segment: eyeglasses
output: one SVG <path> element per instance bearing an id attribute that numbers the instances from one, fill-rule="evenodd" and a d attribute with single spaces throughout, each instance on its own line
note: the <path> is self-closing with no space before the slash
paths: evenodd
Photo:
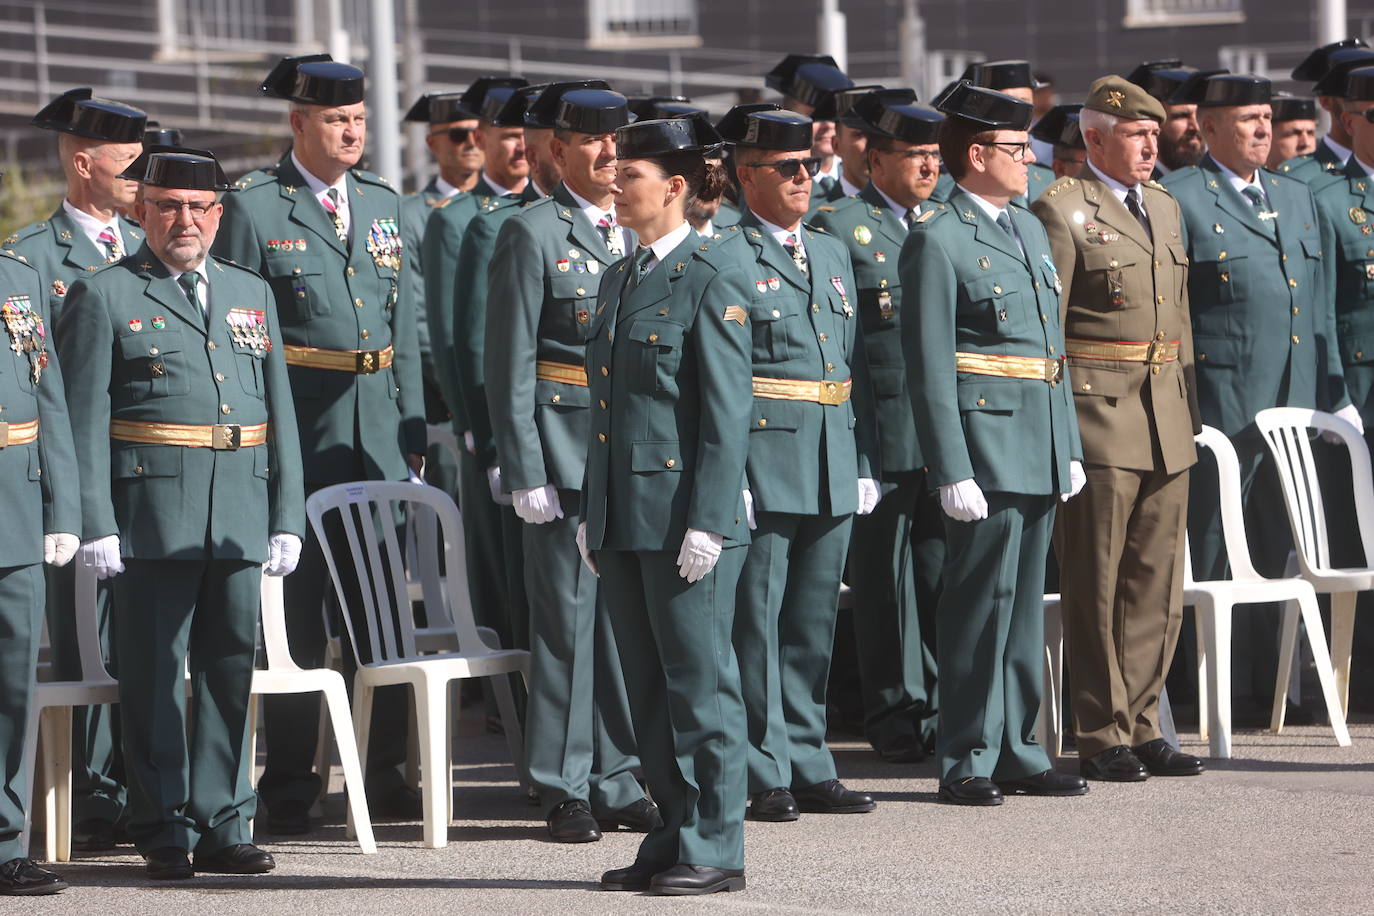
<path id="1" fill-rule="evenodd" d="M 1007 153 L 1015 162 L 1021 162 L 1030 146 L 1029 142 L 1016 143 L 1003 141 L 1001 142 L 988 142 L 979 144 L 985 147 L 989 146 L 1006 148 Z"/>
<path id="2" fill-rule="evenodd" d="M 194 221 L 203 220 L 214 207 L 218 205 L 217 202 L 183 202 L 167 200 L 150 201 L 156 208 L 161 216 L 165 219 L 176 219 L 183 208 L 187 209 Z"/>
<path id="3" fill-rule="evenodd" d="M 473 131 L 474 128 L 452 127 L 445 130 L 432 131 L 429 135 L 436 136 L 447 135 L 448 139 L 454 144 L 459 145 L 466 143 Z"/>
<path id="4" fill-rule="evenodd" d="M 923 164 L 929 164 L 938 166 L 941 162 L 941 154 L 937 151 L 926 151 L 914 149 L 906 150 L 894 150 L 893 153 L 898 156 L 908 159 L 915 160 Z"/>
<path id="5" fill-rule="evenodd" d="M 806 169 L 808 176 L 814 178 L 819 172 L 821 165 L 821 157 L 808 157 L 804 158 L 790 158 L 772 162 L 752 163 L 747 164 L 749 168 L 774 168 L 783 179 L 794 179 L 802 167 Z"/>

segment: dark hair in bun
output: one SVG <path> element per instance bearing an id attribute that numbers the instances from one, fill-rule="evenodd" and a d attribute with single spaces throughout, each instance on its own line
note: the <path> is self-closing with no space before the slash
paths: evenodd
<path id="1" fill-rule="evenodd" d="M 705 159 L 699 151 L 673 153 L 652 159 L 665 176 L 681 175 L 687 183 L 687 204 L 693 200 L 710 201 L 718 199 L 723 193 L 728 184 L 728 176 L 723 166 L 718 161 Z"/>

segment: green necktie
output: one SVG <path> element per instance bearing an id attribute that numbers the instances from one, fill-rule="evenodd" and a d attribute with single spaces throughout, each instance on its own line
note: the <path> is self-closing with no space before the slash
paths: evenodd
<path id="1" fill-rule="evenodd" d="M 1255 212 L 1262 228 L 1271 237 L 1275 235 L 1274 223 L 1276 214 L 1270 213 L 1266 208 L 1266 202 L 1262 193 L 1258 188 L 1251 185 L 1241 189 L 1242 195 L 1248 200 Z"/>
<path id="2" fill-rule="evenodd" d="M 204 309 L 199 294 L 199 283 L 201 278 L 198 273 L 191 271 L 182 274 L 177 281 L 183 290 L 187 298 L 198 314 L 204 317 Z"/>

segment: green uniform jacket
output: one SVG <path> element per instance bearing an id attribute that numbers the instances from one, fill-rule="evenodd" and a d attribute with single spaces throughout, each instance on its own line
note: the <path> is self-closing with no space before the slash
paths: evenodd
<path id="1" fill-rule="evenodd" d="M 0 480 L 8 522 L 0 530 L 0 567 L 26 566 L 43 563 L 43 534 L 81 534 L 78 471 L 58 354 L 52 345 L 45 278 L 37 269 L 12 255 L 0 254 L 0 288 L 6 312 L 5 331 L 0 337 L 6 345 L 0 356 L 0 417 L 8 426 L 39 420 L 38 441 L 26 444 L 16 443 L 0 448 Z M 30 352 L 16 352 L 13 345 L 25 339 L 34 341 L 40 348 Z M 34 367 L 46 354 L 47 366 L 40 370 L 37 385 L 33 378 Z"/>
<path id="2" fill-rule="evenodd" d="M 69 216 L 60 203 L 49 219 L 28 225 L 5 239 L 3 245 L 36 267 L 49 285 L 47 291 L 51 323 L 55 327 L 61 316 L 61 309 L 68 291 L 75 281 L 96 271 L 106 263 L 105 255 Z M 137 224 L 122 217 L 118 217 L 125 252 L 133 252 L 142 244 L 143 232 Z"/>
<path id="3" fill-rule="evenodd" d="M 281 346 L 282 333 L 271 289 L 253 272 L 213 257 L 207 261 L 209 317 L 202 316 L 146 245 L 132 255 L 75 284 L 58 331 L 60 349 L 67 357 L 69 402 L 82 480 L 83 539 L 119 534 L 122 556 L 143 559 L 230 559 L 264 563 L 271 533 L 305 534 L 304 491 L 292 396 Z M 110 433 L 111 420 L 201 425 L 269 423 L 267 444 L 228 450 L 115 440 Z M 261 323 L 266 345 L 233 333 L 245 321 Z"/>
<path id="4" fill-rule="evenodd" d="M 1027 167 L 1028 175 L 1028 191 L 1025 199 L 1030 202 L 1034 201 L 1056 180 L 1053 170 L 1049 165 L 1038 163 L 1032 163 Z"/>
<path id="5" fill-rule="evenodd" d="M 950 175 L 946 172 L 942 172 L 937 181 L 928 201 L 935 204 L 947 203 L 956 189 L 956 184 Z"/>
<path id="6" fill-rule="evenodd" d="M 1312 194 L 1306 184 L 1264 169 L 1259 175 L 1276 217 L 1277 239 L 1268 235 L 1251 204 L 1234 189 L 1210 155 L 1197 167 L 1171 173 L 1162 183 L 1180 204 L 1190 261 L 1189 300 L 1193 324 L 1198 401 L 1203 421 L 1230 436 L 1252 429 L 1254 414 L 1269 407 L 1291 406 L 1333 410 L 1348 404 L 1336 341 L 1333 302 L 1322 263 L 1322 241 Z"/>
<path id="7" fill-rule="evenodd" d="M 1333 179 L 1341 176 L 1346 165 L 1325 142 L 1319 141 L 1314 152 L 1298 156 L 1288 160 L 1279 165 L 1276 171 L 1308 184 L 1315 192 Z"/>
<path id="8" fill-rule="evenodd" d="M 737 544 L 750 542 L 741 493 L 749 444 L 750 400 L 740 395 L 749 388 L 751 367 L 747 305 L 751 289 L 738 256 L 721 248 L 738 242 L 738 233 L 730 230 L 722 241 L 703 240 L 693 232 L 626 297 L 622 297 L 630 259 L 622 260 L 604 274 L 586 353 L 586 365 L 593 402 L 582 507 L 590 549 L 676 551 L 688 527 L 716 533 Z"/>
<path id="9" fill-rule="evenodd" d="M 718 210 L 712 221 L 713 226 L 719 228 L 738 224 L 742 214 L 741 208 L 732 204 L 727 201 L 722 200 Z"/>
<path id="10" fill-rule="evenodd" d="M 608 252 L 600 231 L 587 219 L 561 183 L 551 196 L 524 207 L 501 226 L 489 272 L 489 299 L 502 309 L 489 311 L 486 318 L 484 367 L 488 405 L 504 487 L 507 492 L 551 484 L 560 489 L 579 489 L 583 483 L 587 444 L 589 392 L 586 387 L 536 377 L 536 359 L 581 368 L 601 276 L 617 260 Z"/>
<path id="11" fill-rule="evenodd" d="M 870 182 L 855 198 L 844 199 L 832 207 L 822 207 L 812 223 L 844 244 L 852 263 L 857 290 L 857 300 L 876 413 L 883 473 L 905 472 L 920 469 L 924 465 L 915 430 L 902 347 L 901 324 L 902 288 L 898 267 L 900 253 L 909 231 Z M 943 206 L 923 204 L 922 209 Z"/>
<path id="12" fill-rule="evenodd" d="M 745 214 L 739 225 L 751 251 L 747 309 L 751 330 L 754 377 L 837 383 L 853 380 L 850 400 L 829 406 L 809 401 L 754 397 L 746 478 L 758 511 L 838 516 L 857 510 L 857 478 L 877 476 L 880 466 L 873 402 L 861 332 L 851 299 L 855 286 L 850 259 L 842 243 L 804 224 L 798 231 L 809 262 L 809 277 L 801 273 L 785 250 L 750 212 Z"/>
<path id="13" fill-rule="evenodd" d="M 1347 394 L 1360 411 L 1367 428 L 1374 427 L 1374 227 L 1374 183 L 1353 155 L 1340 179 L 1328 183 L 1314 193 L 1321 225 L 1322 248 L 1327 287 L 1334 291 L 1336 341 L 1340 354 Z"/>
<path id="14" fill-rule="evenodd" d="M 415 308 L 418 344 L 420 351 L 422 381 L 424 388 L 426 421 L 436 423 L 448 421 L 451 412 L 442 394 L 431 357 L 431 345 L 427 316 L 422 255 L 422 244 L 427 221 L 434 208 L 448 198 L 439 191 L 435 180 L 431 180 L 421 191 L 403 197 L 401 203 L 401 233 L 406 255 L 406 276 Z"/>
<path id="15" fill-rule="evenodd" d="M 369 252 L 370 234 L 384 234 L 399 244 L 400 198 L 382 178 L 360 170 L 351 170 L 346 177 L 351 217 L 351 249 L 340 241 L 327 214 L 312 195 L 288 154 L 275 167 L 251 173 L 239 180 L 239 192 L 227 195 L 214 252 L 258 272 L 271 285 L 282 327 L 281 343 L 340 351 L 394 349 L 394 365 L 366 375 L 298 366 L 289 367 L 309 487 L 339 482 L 332 466 L 341 452 L 352 453 L 360 440 L 369 479 L 407 479 L 406 453 L 425 453 L 427 441 L 414 307 L 403 269 Z M 295 241 L 290 250 L 277 243 Z"/>
<path id="16" fill-rule="evenodd" d="M 1032 495 L 1069 492 L 1069 462 L 1084 456 L 1067 376 L 1054 386 L 1044 381 L 958 373 L 955 352 L 1061 359 L 1063 350 L 1058 277 L 1045 232 L 1038 220 L 1014 200 L 1007 208 L 1025 249 L 1025 255 L 968 194 L 957 187 L 945 209 L 923 212 L 902 251 L 899 267 L 910 320 L 903 323 L 902 334 L 915 421 L 933 487 L 974 478 L 982 490 Z"/>

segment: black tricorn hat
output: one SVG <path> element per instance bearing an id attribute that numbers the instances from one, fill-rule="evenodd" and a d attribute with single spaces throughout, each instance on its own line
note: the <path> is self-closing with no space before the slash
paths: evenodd
<path id="1" fill-rule="evenodd" d="M 1079 149 L 1086 149 L 1080 127 L 1079 114 L 1083 106 L 1079 104 L 1063 104 L 1052 107 L 1030 130 L 1030 136 L 1047 143 Z"/>
<path id="2" fill-rule="evenodd" d="M 852 94 L 848 100 L 837 99 L 845 104 L 843 116 L 839 119 L 841 123 L 856 130 L 872 133 L 878 132 L 873 125 L 861 112 L 859 103 L 863 102 L 862 111 L 871 111 L 876 99 L 886 104 L 902 105 L 915 102 L 917 98 L 915 90 L 903 88 L 891 89 L 879 86 L 873 87 L 856 87 L 843 93 L 836 93 L 837 96 Z"/>
<path id="3" fill-rule="evenodd" d="M 1279 93 L 1275 92 L 1271 101 L 1273 123 L 1298 120 L 1315 120 L 1317 106 L 1314 98 L 1296 96 L 1290 93 Z M 1352 72 L 1362 74 L 1371 79 L 1364 89 L 1368 92 L 1374 91 L 1374 69 L 1363 68 Z M 1370 95 L 1366 97 L 1374 100 L 1374 95 Z"/>
<path id="4" fill-rule="evenodd" d="M 205 151 L 192 151 L 151 152 L 146 156 L 143 174 L 136 179 L 145 185 L 168 188 L 222 192 L 234 189 L 215 157 Z"/>
<path id="5" fill-rule="evenodd" d="M 653 158 L 684 152 L 696 152 L 706 157 L 720 156 L 724 141 L 706 117 L 701 115 L 689 115 L 680 117 L 642 120 L 618 128 L 615 133 L 617 155 L 618 159 Z"/>
<path id="6" fill-rule="evenodd" d="M 796 112 L 786 111 L 767 103 L 752 103 L 733 107 L 716 125 L 716 130 L 726 142 L 738 147 L 750 147 L 789 151 L 811 149 L 813 132 L 812 119 Z"/>
<path id="7" fill-rule="evenodd" d="M 551 126 L 531 123 L 529 110 L 541 93 L 552 84 L 545 83 L 521 87 L 508 92 L 504 87 L 490 94 L 484 104 L 483 119 L 495 127 L 528 127 Z M 504 95 L 505 101 L 500 100 Z"/>
<path id="8" fill-rule="evenodd" d="M 1186 80 L 1174 90 L 1170 97 L 1159 99 L 1163 103 L 1169 105 L 1191 104 L 1196 105 L 1201 103 L 1205 95 L 1207 82 L 1214 76 L 1229 74 L 1229 70 L 1221 69 L 1203 69 L 1190 72 Z"/>
<path id="9" fill-rule="evenodd" d="M 1324 45 L 1313 50 L 1291 73 L 1291 78 L 1296 81 L 1313 82 L 1321 80 L 1330 69 L 1333 55 L 1342 50 L 1369 47 L 1361 38 L 1351 37 Z"/>
<path id="10" fill-rule="evenodd" d="M 1374 100 L 1374 65 L 1350 70 L 1346 76 L 1346 90 L 1344 98 L 1351 101 L 1369 101 Z M 1315 108 L 1313 100 L 1304 100 L 1296 99 L 1292 101 L 1306 101 Z M 1315 110 L 1312 114 L 1300 117 L 1315 118 Z M 1280 120 L 1276 112 L 1273 120 Z"/>
<path id="11" fill-rule="evenodd" d="M 678 118 L 707 114 L 706 110 L 692 104 L 689 98 L 682 96 L 652 96 L 648 97 L 633 97 L 628 100 L 629 111 L 635 118 L 644 120 Z"/>
<path id="12" fill-rule="evenodd" d="M 419 97 L 406 113 L 403 120 L 411 122 L 425 122 L 431 124 L 445 124 L 457 121 L 476 119 L 479 113 L 467 109 L 462 102 L 462 94 L 457 92 L 428 93 Z"/>
<path id="13" fill-rule="evenodd" d="M 486 104 L 489 95 L 496 91 L 500 96 L 500 103 L 504 102 L 514 90 L 528 86 L 529 81 L 521 77 L 503 77 L 483 76 L 475 80 L 461 95 L 460 103 L 464 109 L 476 113 L 481 117 L 485 117 L 489 109 Z M 490 110 L 493 116 L 499 111 L 499 105 Z"/>
<path id="14" fill-rule="evenodd" d="M 597 135 L 610 133 L 630 122 L 627 99 L 619 93 L 606 89 L 575 89 L 560 95 L 553 119 L 555 128 L 584 134 Z"/>
<path id="15" fill-rule="evenodd" d="M 262 83 L 260 89 L 264 95 L 303 104 L 326 106 L 348 105 L 363 101 L 365 95 L 364 74 L 359 68 L 335 61 L 327 53 L 303 56 L 282 58 Z"/>
<path id="16" fill-rule="evenodd" d="M 152 146 L 181 146 L 184 141 L 183 132 L 176 128 L 163 128 L 157 120 L 147 120 L 142 140 L 145 150 Z"/>
<path id="17" fill-rule="evenodd" d="M 961 80 L 948 87 L 933 102 L 934 107 L 948 116 L 991 130 L 1001 129 L 1018 131 L 1028 129 L 1033 113 L 1033 107 L 1030 103 L 995 90 L 974 86 L 966 80 Z"/>
<path id="18" fill-rule="evenodd" d="M 142 182 L 146 171 L 149 158 L 156 153 L 178 153 L 204 157 L 213 157 L 213 153 L 202 149 L 186 147 L 180 144 L 158 143 L 146 145 L 141 153 L 118 177 L 122 179 Z"/>
<path id="19" fill-rule="evenodd" d="M 1141 63 L 1127 77 L 1127 81 L 1141 87 L 1150 95 L 1165 104 L 1180 104 L 1171 101 L 1172 97 L 1186 84 L 1191 76 L 1198 71 L 1192 67 L 1186 67 L 1177 59 L 1166 59 Z"/>
<path id="20" fill-rule="evenodd" d="M 871 92 L 886 89 L 880 84 L 867 84 L 865 85 L 856 85 L 829 93 L 810 115 L 815 120 L 828 120 L 848 123 L 847 117 L 854 102 L 859 98 Z M 892 90 L 896 91 L 910 91 L 913 101 L 915 97 L 914 90 Z"/>
<path id="21" fill-rule="evenodd" d="M 879 90 L 865 95 L 856 100 L 850 109 L 851 116 L 864 125 L 861 130 L 912 144 L 923 145 L 937 142 L 938 129 L 945 116 L 936 109 L 897 97 L 884 96 L 890 90 Z"/>
<path id="22" fill-rule="evenodd" d="M 31 119 L 30 124 L 41 129 L 56 130 L 65 132 L 69 130 L 78 102 L 92 98 L 93 94 L 92 89 L 88 87 L 70 89 L 59 95 L 46 105 Z"/>
<path id="23" fill-rule="evenodd" d="M 605 80 L 597 79 L 554 82 L 537 87 L 539 91 L 527 102 L 523 120 L 524 126 L 548 129 L 554 129 L 559 102 L 568 92 L 583 89 L 609 90 L 609 85 Z M 527 91 L 519 90 L 517 95 Z"/>
<path id="24" fill-rule="evenodd" d="M 1202 97 L 1198 102 L 1199 107 L 1224 107 L 1260 104 L 1269 104 L 1272 97 L 1272 83 L 1267 79 L 1253 75 L 1224 73 L 1209 77 L 1206 81 Z"/>
<path id="25" fill-rule="evenodd" d="M 1314 96 L 1344 97 L 1346 89 L 1346 77 L 1350 71 L 1359 68 L 1374 65 L 1374 51 L 1367 48 L 1350 47 L 1337 50 L 1330 55 L 1328 69 L 1315 84 L 1312 91 Z"/>
<path id="26" fill-rule="evenodd" d="M 834 58 L 828 55 L 809 55 L 789 54 L 764 77 L 767 86 L 798 102 L 815 107 L 821 106 L 829 93 L 849 88 L 855 84 L 840 70 Z"/>
<path id="27" fill-rule="evenodd" d="M 1000 91 L 1012 88 L 1040 89 L 1040 82 L 1033 77 L 1029 62 L 1024 60 L 1001 60 L 973 63 L 968 65 L 960 79 L 969 81 L 974 87 Z"/>

